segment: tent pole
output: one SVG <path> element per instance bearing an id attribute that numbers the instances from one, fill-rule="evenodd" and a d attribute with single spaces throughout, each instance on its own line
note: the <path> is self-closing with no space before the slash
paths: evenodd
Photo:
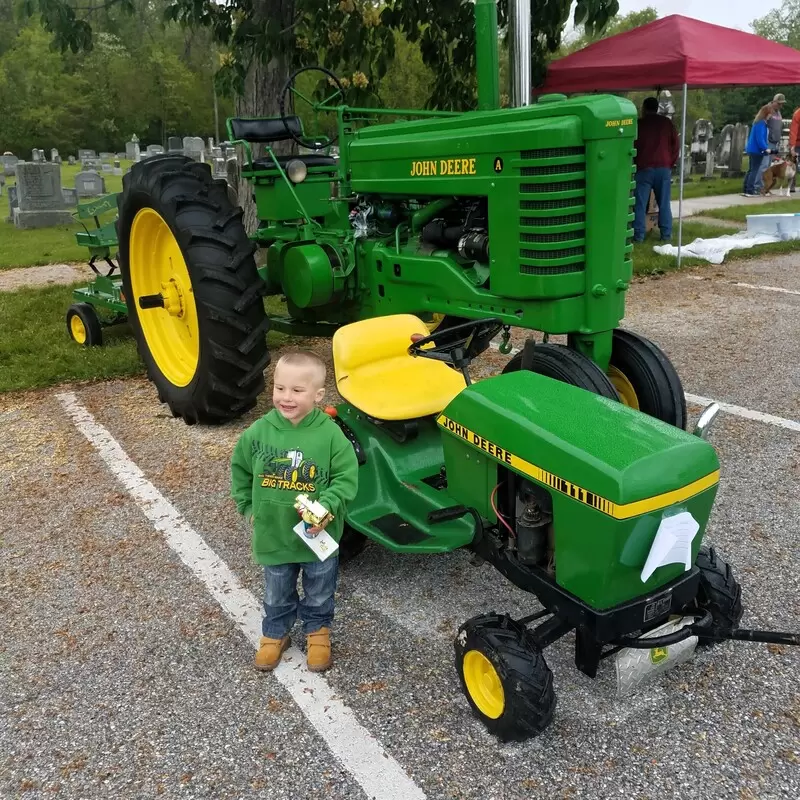
<path id="1" fill-rule="evenodd" d="M 685 160 L 684 156 L 686 129 L 687 91 L 687 83 L 684 83 L 683 90 L 682 119 L 682 129 L 680 143 L 680 175 L 679 198 L 679 233 L 677 262 L 679 268 L 681 263 L 682 227 L 682 206 L 684 190 L 684 164 Z"/>

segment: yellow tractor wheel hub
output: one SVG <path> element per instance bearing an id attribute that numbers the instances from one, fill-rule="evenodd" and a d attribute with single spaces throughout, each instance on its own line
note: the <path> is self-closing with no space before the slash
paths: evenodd
<path id="1" fill-rule="evenodd" d="M 467 690 L 471 698 L 481 713 L 488 718 L 497 719 L 502 715 L 504 708 L 504 693 L 501 680 L 495 668 L 482 652 L 471 650 L 465 654 L 463 662 L 463 673 Z"/>
<path id="2" fill-rule="evenodd" d="M 630 381 L 621 370 L 610 364 L 607 375 L 617 391 L 624 405 L 634 409 L 639 410 L 639 403 L 637 394 L 633 386 Z"/>
<path id="3" fill-rule="evenodd" d="M 198 368 L 200 347 L 198 318 L 191 279 L 179 245 L 165 220 L 152 208 L 142 208 L 136 215 L 131 226 L 129 256 L 129 269 L 133 296 L 131 303 L 137 303 L 138 319 L 151 356 L 166 379 L 175 386 L 182 387 L 188 385 L 194 377 Z M 138 298 L 148 295 L 162 295 L 164 307 L 141 309 L 138 305 Z"/>
<path id="4" fill-rule="evenodd" d="M 73 338 L 78 344 L 84 344 L 87 339 L 87 332 L 83 320 L 76 314 L 74 314 L 70 319 L 70 331 Z"/>

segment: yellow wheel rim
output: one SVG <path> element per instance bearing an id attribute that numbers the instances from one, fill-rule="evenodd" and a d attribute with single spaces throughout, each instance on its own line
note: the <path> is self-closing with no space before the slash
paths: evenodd
<path id="1" fill-rule="evenodd" d="M 620 369 L 610 364 L 607 375 L 616 389 L 624 405 L 639 410 L 639 404 L 638 397 L 634 388 L 629 380 Z"/>
<path id="2" fill-rule="evenodd" d="M 500 677 L 491 662 L 480 652 L 476 650 L 470 650 L 465 654 L 463 664 L 463 671 L 465 682 L 469 695 L 482 714 L 491 719 L 497 719 L 502 715 L 504 708 L 504 693 Z"/>
<path id="3" fill-rule="evenodd" d="M 82 319 L 77 314 L 73 314 L 70 320 L 70 331 L 73 338 L 78 344 L 84 344 L 87 339 L 87 332 Z"/>
<path id="4" fill-rule="evenodd" d="M 166 379 L 175 386 L 182 387 L 188 385 L 196 373 L 199 361 L 199 326 L 191 279 L 178 243 L 164 219 L 152 208 L 143 208 L 136 215 L 131 226 L 129 268 L 133 296 L 129 302 L 137 304 L 137 315 L 149 350 L 156 364 Z M 137 301 L 141 296 L 161 294 L 164 299 L 164 308 L 140 309 Z"/>

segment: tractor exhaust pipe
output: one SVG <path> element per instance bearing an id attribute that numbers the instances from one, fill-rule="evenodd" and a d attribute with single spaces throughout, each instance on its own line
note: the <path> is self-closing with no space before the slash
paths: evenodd
<path id="1" fill-rule="evenodd" d="M 510 102 L 512 107 L 520 107 L 530 105 L 531 99 L 531 0 L 509 0 L 509 44 Z"/>

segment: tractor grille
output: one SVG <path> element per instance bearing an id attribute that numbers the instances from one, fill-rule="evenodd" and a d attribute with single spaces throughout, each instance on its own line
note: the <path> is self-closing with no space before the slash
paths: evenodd
<path id="1" fill-rule="evenodd" d="M 521 151 L 519 217 L 520 232 L 519 240 L 520 274 L 550 276 L 581 272 L 585 267 L 585 227 L 586 159 L 584 146 L 583 147 L 546 148 Z"/>

